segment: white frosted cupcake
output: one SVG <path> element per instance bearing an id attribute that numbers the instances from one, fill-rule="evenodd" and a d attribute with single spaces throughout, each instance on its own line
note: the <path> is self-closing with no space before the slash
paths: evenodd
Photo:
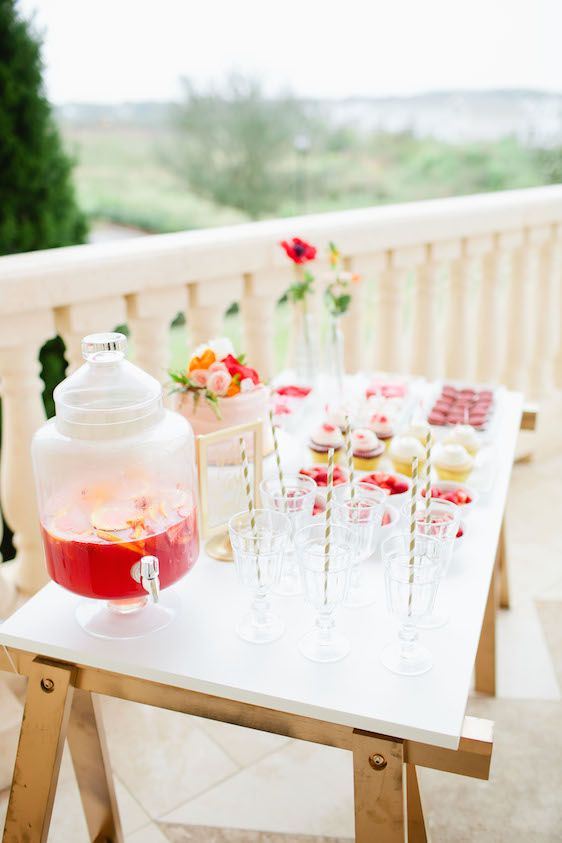
<path id="1" fill-rule="evenodd" d="M 446 443 L 462 445 L 472 457 L 476 456 L 481 444 L 477 432 L 473 426 L 466 424 L 458 424 L 449 432 L 443 441 Z"/>
<path id="2" fill-rule="evenodd" d="M 431 428 L 427 422 L 418 422 L 410 424 L 408 428 L 405 430 L 404 435 L 413 437 L 419 441 L 425 448 L 428 432 Z"/>
<path id="3" fill-rule="evenodd" d="M 413 436 L 399 436 L 393 438 L 392 442 L 389 449 L 389 455 L 394 467 L 397 472 L 410 477 L 412 476 L 412 463 L 414 458 L 418 457 L 418 475 L 422 472 L 425 460 L 425 449 L 421 444 L 418 439 Z"/>
<path id="4" fill-rule="evenodd" d="M 354 466 L 357 470 L 372 471 L 377 468 L 385 449 L 384 443 L 379 441 L 376 434 L 372 430 L 365 428 L 359 428 L 351 432 L 351 444 Z"/>
<path id="5" fill-rule="evenodd" d="M 472 470 L 474 463 L 474 459 L 462 445 L 449 443 L 442 445 L 436 449 L 433 464 L 439 479 L 460 482 L 465 482 Z"/>
<path id="6" fill-rule="evenodd" d="M 328 451 L 333 447 L 335 461 L 338 461 L 344 444 L 343 435 L 339 427 L 328 423 L 324 423 L 314 431 L 310 438 L 309 446 L 313 461 L 317 463 L 328 463 Z"/>

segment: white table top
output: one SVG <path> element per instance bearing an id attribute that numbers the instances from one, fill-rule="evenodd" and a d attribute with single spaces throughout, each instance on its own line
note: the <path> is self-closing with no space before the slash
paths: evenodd
<path id="1" fill-rule="evenodd" d="M 257 646 L 240 640 L 234 630 L 251 597 L 238 585 L 234 566 L 211 560 L 203 553 L 191 573 L 174 587 L 182 602 L 182 611 L 172 625 L 145 638 L 111 641 L 88 636 L 78 625 L 73 612 L 81 599 L 51 582 L 0 627 L 0 643 L 52 657 L 189 689 L 402 738 L 411 739 L 449 748 L 458 747 L 514 455 L 522 404 L 521 395 L 502 390 L 494 429 L 493 472 L 482 484 L 480 501 L 471 514 L 462 546 L 455 553 L 446 579 L 440 586 L 439 603 L 448 607 L 451 619 L 444 628 L 419 633 L 434 655 L 433 670 L 419 677 L 402 677 L 388 672 L 378 659 L 381 649 L 396 636 L 396 628 L 386 609 L 381 562 L 367 563 L 367 574 L 379 585 L 380 597 L 372 607 L 340 610 L 337 620 L 352 642 L 352 651 L 341 663 L 317 664 L 303 658 L 296 647 L 300 637 L 313 623 L 313 612 L 300 597 L 273 597 L 274 608 L 285 620 L 287 629 L 283 637 L 272 644 Z"/>

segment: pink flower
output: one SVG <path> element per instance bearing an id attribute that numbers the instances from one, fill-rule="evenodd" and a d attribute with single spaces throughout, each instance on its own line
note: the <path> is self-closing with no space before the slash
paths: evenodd
<path id="1" fill-rule="evenodd" d="M 210 373 L 207 382 L 207 389 L 220 396 L 226 395 L 232 379 L 230 374 L 225 370 L 215 370 Z"/>
<path id="2" fill-rule="evenodd" d="M 197 387 L 203 388 L 207 386 L 208 378 L 208 370 L 204 369 L 194 369 L 189 372 L 189 378 L 194 382 Z"/>
<path id="3" fill-rule="evenodd" d="M 210 365 L 208 371 L 209 373 L 216 372 L 224 372 L 228 373 L 228 370 L 226 366 L 223 362 L 217 361 Z"/>

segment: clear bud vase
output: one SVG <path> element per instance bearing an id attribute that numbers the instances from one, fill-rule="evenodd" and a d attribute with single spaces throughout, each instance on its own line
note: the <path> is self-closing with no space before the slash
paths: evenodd
<path id="1" fill-rule="evenodd" d="M 330 314 L 328 327 L 325 342 L 325 357 L 328 375 L 334 379 L 339 393 L 343 393 L 344 369 L 344 352 L 343 333 L 341 327 L 341 317 L 336 315 Z"/>
<path id="2" fill-rule="evenodd" d="M 295 370 L 298 380 L 308 385 L 313 385 L 316 377 L 316 328 L 313 316 L 309 309 L 307 298 L 293 303 L 293 321 L 292 364 Z"/>

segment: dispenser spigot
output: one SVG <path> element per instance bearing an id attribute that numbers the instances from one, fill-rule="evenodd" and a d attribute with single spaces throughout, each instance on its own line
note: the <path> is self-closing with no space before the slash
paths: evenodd
<path id="1" fill-rule="evenodd" d="M 131 569 L 131 575 L 135 581 L 140 583 L 147 593 L 149 593 L 155 603 L 159 601 L 160 586 L 159 575 L 159 562 L 157 557 L 153 556 L 143 556 Z"/>

